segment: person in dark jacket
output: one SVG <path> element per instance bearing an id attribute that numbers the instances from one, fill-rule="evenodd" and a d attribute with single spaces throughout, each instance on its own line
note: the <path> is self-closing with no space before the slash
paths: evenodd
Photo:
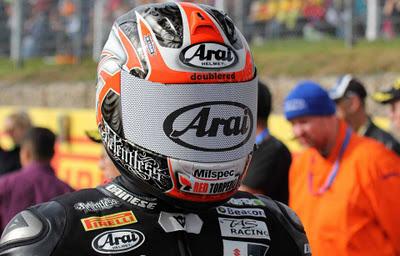
<path id="1" fill-rule="evenodd" d="M 106 152 L 104 148 L 103 147 L 101 154 L 100 153 L 100 158 L 98 162 L 98 166 L 101 171 L 102 171 L 103 175 L 104 178 L 103 183 L 107 183 L 114 179 L 116 177 L 120 175 L 120 173 L 118 169 L 110 158 Z M 87 130 L 86 133 L 87 137 L 92 141 L 96 143 L 102 143 L 101 139 L 101 135 L 99 134 L 98 130 Z"/>
<path id="2" fill-rule="evenodd" d="M 4 149 L 0 147 L 0 175 L 15 171 L 21 168 L 20 160 L 19 155 L 20 148 L 20 144 L 23 138 L 26 133 L 31 127 L 31 122 L 30 118 L 26 112 L 15 112 L 7 116 L 4 121 L 4 128 L 5 134 L 9 136 L 13 144 L 13 148 L 9 150 Z"/>
<path id="3" fill-rule="evenodd" d="M 389 133 L 378 127 L 372 120 L 366 111 L 366 105 L 365 101 L 367 96 L 367 92 L 363 84 L 356 78 L 349 74 L 348 74 L 339 78 L 335 86 L 330 90 L 329 95 L 331 99 L 335 101 L 337 108 L 337 114 L 347 122 L 351 127 L 355 131 L 360 135 L 372 138 L 377 140 L 384 144 L 388 148 L 400 155 L 400 143 Z"/>
<path id="4" fill-rule="evenodd" d="M 50 166 L 50 162 L 54 154 L 55 136 L 53 132 L 45 128 L 31 128 L 22 140 L 20 154 L 22 169 L 5 175 L 0 178 L 0 230 L 4 230 L 5 226 L 17 213 L 30 206 L 47 201 L 57 196 L 74 190 L 70 186 L 58 179 L 55 175 L 54 169 Z"/>
<path id="5" fill-rule="evenodd" d="M 259 82 L 258 87 L 257 126 L 256 131 L 257 135 L 256 139 L 257 149 L 254 153 L 247 173 L 242 183 L 241 190 L 253 193 L 263 194 L 281 202 L 287 204 L 288 202 L 288 174 L 291 162 L 291 154 L 287 147 L 279 140 L 270 134 L 268 127 L 268 120 L 271 110 L 272 97 L 267 85 L 260 81 Z"/>
<path id="6" fill-rule="evenodd" d="M 392 129 L 394 129 L 394 133 L 398 135 L 397 139 L 398 138 L 400 137 L 400 78 L 398 78 L 390 88 L 387 88 L 379 91 L 373 94 L 373 99 L 377 102 L 381 104 L 389 105 L 389 117 L 391 121 Z"/>

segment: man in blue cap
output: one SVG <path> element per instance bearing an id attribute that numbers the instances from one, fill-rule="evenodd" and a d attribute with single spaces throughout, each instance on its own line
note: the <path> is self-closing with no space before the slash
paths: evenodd
<path id="1" fill-rule="evenodd" d="M 295 136 L 306 149 L 294 157 L 289 174 L 289 205 L 296 211 L 303 223 L 308 236 L 313 254 L 329 256 L 338 255 L 400 255 L 400 228 L 398 197 L 400 190 L 400 159 L 397 155 L 375 140 L 357 135 L 346 123 L 335 115 L 335 104 L 329 97 L 327 92 L 317 83 L 310 81 L 302 81 L 289 94 L 285 100 L 284 109 L 286 118 L 291 122 Z M 365 241 L 371 242 L 365 247 Z"/>

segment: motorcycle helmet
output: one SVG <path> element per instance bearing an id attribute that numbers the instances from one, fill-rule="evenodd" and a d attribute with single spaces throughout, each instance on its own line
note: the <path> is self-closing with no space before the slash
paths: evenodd
<path id="1" fill-rule="evenodd" d="M 255 66 L 246 40 L 226 14 L 210 6 L 179 2 L 168 3 L 143 5 L 133 9 L 116 20 L 101 54 L 97 72 L 96 111 L 97 125 L 107 152 L 124 177 L 140 189 L 178 207 L 194 209 L 202 209 L 218 205 L 226 201 L 236 192 L 247 169 L 254 145 L 257 102 L 257 79 Z"/>

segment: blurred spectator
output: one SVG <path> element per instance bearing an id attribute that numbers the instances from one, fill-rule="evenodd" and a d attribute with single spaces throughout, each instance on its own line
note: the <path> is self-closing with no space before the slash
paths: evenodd
<path id="1" fill-rule="evenodd" d="M 99 162 L 99 167 L 101 171 L 102 169 L 105 178 L 105 182 L 109 182 L 110 181 L 121 174 L 119 172 L 118 170 L 106 152 L 103 149 Z"/>
<path id="2" fill-rule="evenodd" d="M 382 144 L 372 139 L 359 136 L 342 120 L 335 115 L 335 103 L 329 98 L 328 93 L 317 84 L 310 81 L 305 81 L 298 84 L 289 94 L 285 100 L 284 108 L 286 118 L 292 123 L 294 134 L 301 144 L 307 148 L 293 159 L 290 171 L 289 182 L 289 203 L 299 216 L 303 223 L 310 242 L 313 255 L 335 256 L 339 255 L 388 256 L 400 255 L 400 207 L 398 203 L 398 198 L 400 194 L 400 158 Z"/>
<path id="3" fill-rule="evenodd" d="M 357 79 L 348 74 L 339 78 L 336 84 L 331 90 L 329 94 L 330 98 L 335 101 L 337 108 L 337 114 L 347 122 L 355 132 L 362 136 L 373 138 L 383 143 L 388 148 L 400 155 L 400 144 L 392 135 L 376 126 L 366 111 L 366 104 L 365 100 L 367 96 L 367 92 L 363 84 Z"/>
<path id="4" fill-rule="evenodd" d="M 13 143 L 13 147 L 11 150 L 7 150 L 0 148 L 0 175 L 16 170 L 21 168 L 19 153 L 20 153 L 20 144 L 27 131 L 27 130 L 31 128 L 31 121 L 27 113 L 23 112 L 17 112 L 11 114 L 5 118 L 4 125 L 5 132 L 11 139 Z"/>
<path id="5" fill-rule="evenodd" d="M 395 82 L 392 88 L 378 92 L 373 95 L 374 100 L 382 104 L 386 104 L 390 105 L 389 114 L 394 132 L 398 135 L 400 135 L 400 78 L 395 81 Z"/>
<path id="6" fill-rule="evenodd" d="M 30 9 L 31 14 L 29 18 L 24 23 L 24 28 L 23 49 L 22 53 L 24 58 L 28 58 L 42 56 L 43 52 L 42 46 L 43 47 L 51 34 L 50 30 L 49 21 L 49 15 L 51 4 L 51 0 L 38 0 L 34 1 L 29 1 L 32 5 Z M 28 4 L 29 3 L 25 2 L 25 9 L 28 9 Z"/>
<path id="7" fill-rule="evenodd" d="M 104 147 L 102 147 L 102 152 L 99 161 L 99 169 L 104 172 L 103 173 L 104 177 L 105 178 L 104 183 L 108 183 L 109 182 L 116 177 L 120 175 L 120 173 L 116 166 L 114 164 L 111 159 L 105 151 Z M 102 143 L 100 135 L 98 131 L 97 130 L 94 130 L 90 131 L 86 131 L 86 135 L 88 136 L 91 141 L 98 143 Z"/>
<path id="8" fill-rule="evenodd" d="M 254 153 L 248 170 L 240 189 L 246 191 L 253 193 L 263 194 L 286 204 L 288 203 L 288 173 L 291 161 L 291 154 L 284 144 L 269 133 L 268 126 L 268 120 L 271 109 L 271 101 L 272 101 L 270 92 L 266 85 L 259 81 L 258 89 L 257 132 L 256 143 L 258 147 Z"/>
<path id="9" fill-rule="evenodd" d="M 61 64 L 72 64 L 77 62 L 77 50 L 76 46 L 79 39 L 79 34 L 81 27 L 80 18 L 79 20 L 77 6 L 74 0 L 59 0 L 58 4 L 59 22 L 60 20 L 57 42 L 58 40 L 57 46 L 58 44 L 57 50 L 56 63 Z"/>
<path id="10" fill-rule="evenodd" d="M 383 13 L 384 17 L 382 31 L 384 36 L 389 39 L 394 38 L 400 31 L 399 27 L 400 19 L 400 0 L 386 0 L 384 6 Z"/>
<path id="11" fill-rule="evenodd" d="M 52 167 L 50 166 L 50 162 L 54 155 L 54 149 L 56 137 L 51 131 L 45 128 L 31 128 L 26 134 L 22 141 L 20 154 L 22 169 L 13 173 L 5 175 L 0 178 L 0 230 L 2 231 L 15 214 L 32 205 L 47 201 L 57 196 L 74 190 L 72 188 L 57 178 Z"/>
<path id="12" fill-rule="evenodd" d="M 8 21 L 9 21 L 9 15 L 10 9 L 9 2 L 5 1 L 0 1 L 0 31 L 3 31 L 0 35 L 0 55 L 7 55 L 9 54 L 9 50 L 10 32 Z"/>

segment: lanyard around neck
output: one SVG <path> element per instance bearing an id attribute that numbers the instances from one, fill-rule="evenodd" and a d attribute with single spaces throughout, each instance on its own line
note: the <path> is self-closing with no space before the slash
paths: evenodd
<path id="1" fill-rule="evenodd" d="M 308 185 L 309 191 L 311 194 L 319 196 L 320 195 L 324 194 L 332 185 L 337 175 L 342 157 L 344 153 L 344 152 L 348 145 L 351 137 L 351 133 L 352 133 L 350 128 L 347 128 L 345 138 L 342 144 L 337 158 L 326 180 L 325 181 L 323 186 L 322 186 L 316 191 L 313 190 L 313 174 L 310 170 L 309 172 L 308 181 Z"/>
<path id="2" fill-rule="evenodd" d="M 256 143 L 258 145 L 262 143 L 265 139 L 268 135 L 269 137 L 269 130 L 268 128 L 264 128 L 266 129 L 262 129 L 264 130 L 256 136 L 255 144 Z"/>

